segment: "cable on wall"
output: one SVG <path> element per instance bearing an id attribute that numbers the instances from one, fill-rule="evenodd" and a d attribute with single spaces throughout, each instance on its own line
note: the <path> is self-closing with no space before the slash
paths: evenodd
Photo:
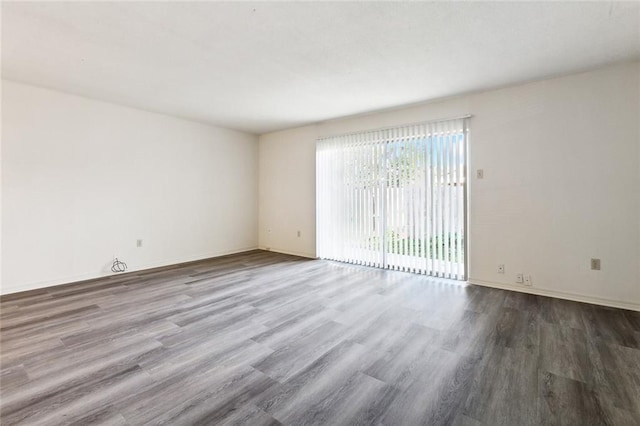
<path id="1" fill-rule="evenodd" d="M 111 268 L 112 272 L 117 273 L 121 273 L 127 271 L 127 264 L 115 258 L 114 260 Z"/>

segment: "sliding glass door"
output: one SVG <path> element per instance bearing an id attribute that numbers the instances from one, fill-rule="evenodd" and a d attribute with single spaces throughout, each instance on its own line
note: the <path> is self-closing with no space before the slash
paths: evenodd
<path id="1" fill-rule="evenodd" d="M 465 279 L 466 251 L 466 150 L 468 130 L 468 118 L 413 125 L 320 139 L 317 144 L 317 227 L 318 255 L 323 258 L 457 279 Z"/>

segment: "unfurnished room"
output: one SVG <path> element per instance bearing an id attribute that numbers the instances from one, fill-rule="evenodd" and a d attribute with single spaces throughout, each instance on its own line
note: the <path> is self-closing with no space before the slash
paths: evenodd
<path id="1" fill-rule="evenodd" d="M 1 1 L 0 424 L 5 425 L 576 425 L 640 425 L 640 1 L 481 2 L 413 2 Z"/>

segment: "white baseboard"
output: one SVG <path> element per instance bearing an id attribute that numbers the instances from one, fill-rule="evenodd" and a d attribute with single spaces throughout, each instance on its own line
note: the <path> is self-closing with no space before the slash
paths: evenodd
<path id="1" fill-rule="evenodd" d="M 318 259 L 318 257 L 314 255 L 306 253 L 292 251 L 279 249 L 277 248 L 262 246 L 259 247 L 260 250 L 270 251 L 278 253 L 285 254 L 302 257 L 313 259 Z"/>
<path id="2" fill-rule="evenodd" d="M 17 286 L 10 286 L 0 285 L 0 295 L 3 295 L 33 290 L 67 284 L 82 281 L 117 275 L 110 272 L 94 272 L 89 273 L 67 276 L 53 280 L 24 283 Z M 161 261 L 138 265 L 134 265 L 126 272 L 136 272 L 161 267 L 201 260 L 249 251 L 259 249 L 255 246 L 245 248 L 237 249 L 226 251 L 220 251 L 182 257 L 167 259 Z"/>
<path id="3" fill-rule="evenodd" d="M 500 289 L 556 298 L 573 301 L 593 304 L 636 311 L 640 311 L 640 304 L 636 303 L 607 299 L 596 297 L 563 292 L 532 287 L 519 286 L 470 278 L 467 282 L 471 284 Z"/>

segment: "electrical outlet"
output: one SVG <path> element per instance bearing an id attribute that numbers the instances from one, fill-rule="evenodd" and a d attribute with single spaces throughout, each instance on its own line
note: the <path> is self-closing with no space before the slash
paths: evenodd
<path id="1" fill-rule="evenodd" d="M 297 237 L 301 237 L 301 232 L 299 229 L 297 232 Z"/>
<path id="2" fill-rule="evenodd" d="M 477 169 L 477 179 L 482 179 L 484 178 L 484 174 L 483 169 Z"/>
<path id="3" fill-rule="evenodd" d="M 500 274 L 504 274 L 505 272 L 505 268 L 504 264 L 499 264 L 498 267 L 498 273 Z"/>
<path id="4" fill-rule="evenodd" d="M 532 280 L 531 275 L 525 275 L 524 278 L 524 285 L 527 286 L 532 286 Z"/>
<path id="5" fill-rule="evenodd" d="M 517 275 L 516 273 L 516 283 L 524 283 L 524 277 L 522 273 L 518 273 Z"/>
<path id="6" fill-rule="evenodd" d="M 600 270 L 601 268 L 601 263 L 600 259 L 594 258 L 592 258 L 590 262 L 591 266 L 591 270 Z"/>
<path id="7" fill-rule="evenodd" d="M 143 243 L 143 240 L 142 239 L 138 239 L 136 242 L 136 246 L 138 247 L 142 247 Z"/>

